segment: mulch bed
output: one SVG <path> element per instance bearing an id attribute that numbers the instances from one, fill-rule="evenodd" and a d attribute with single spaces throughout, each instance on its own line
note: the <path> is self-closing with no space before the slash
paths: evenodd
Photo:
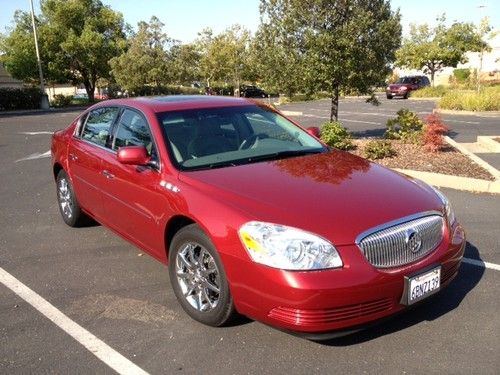
<path id="1" fill-rule="evenodd" d="M 496 137 L 498 138 L 494 138 L 495 141 L 499 143 L 500 143 L 500 138 Z"/>
<path id="2" fill-rule="evenodd" d="M 422 146 L 404 143 L 402 141 L 392 140 L 392 146 L 398 155 L 388 158 L 374 160 L 375 162 L 388 167 L 430 172 L 473 178 L 492 181 L 494 180 L 490 173 L 475 163 L 467 157 L 449 145 L 445 145 L 443 151 L 434 153 L 425 151 Z M 364 145 L 371 140 L 363 139 L 356 139 L 352 141 L 357 147 L 349 152 L 364 157 L 363 153 Z"/>

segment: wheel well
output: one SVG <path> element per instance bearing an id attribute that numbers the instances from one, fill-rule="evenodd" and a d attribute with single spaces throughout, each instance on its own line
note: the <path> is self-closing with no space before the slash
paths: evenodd
<path id="1" fill-rule="evenodd" d="M 171 242 L 176 233 L 181 229 L 186 226 L 195 223 L 192 219 L 184 216 L 179 215 L 171 218 L 167 224 L 165 231 L 165 249 L 167 258 L 168 260 L 168 256 Z"/>
<path id="2" fill-rule="evenodd" d="M 58 174 L 63 168 L 59 163 L 55 163 L 53 167 L 54 178 L 56 179 Z"/>

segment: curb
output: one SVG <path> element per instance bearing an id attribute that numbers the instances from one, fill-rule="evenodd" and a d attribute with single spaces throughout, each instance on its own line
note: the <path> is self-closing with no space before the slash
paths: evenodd
<path id="1" fill-rule="evenodd" d="M 410 93 L 409 99 L 408 97 L 409 100 L 422 101 L 437 101 L 441 99 L 441 97 L 412 97 Z"/>
<path id="2" fill-rule="evenodd" d="M 394 170 L 404 174 L 421 180 L 434 186 L 478 193 L 485 193 L 500 194 L 500 181 L 490 181 L 465 177 L 448 175 L 436 173 L 394 168 Z"/>
<path id="3" fill-rule="evenodd" d="M 86 106 L 79 106 L 60 108 L 38 109 L 26 110 L 4 111 L 0 111 L 0 117 L 28 116 L 35 115 L 39 115 L 51 113 L 63 113 L 81 111 L 87 109 L 90 105 Z"/>
<path id="4" fill-rule="evenodd" d="M 500 142 L 495 141 L 494 138 L 500 138 L 500 136 L 477 136 L 477 142 L 494 153 L 500 153 Z"/>
<path id="5" fill-rule="evenodd" d="M 458 115 L 469 115 L 481 117 L 500 117 L 500 111 L 482 111 L 484 112 L 477 111 L 453 110 L 443 109 L 439 108 L 435 108 L 434 110 L 433 108 L 433 113 L 445 114 Z"/>
<path id="6" fill-rule="evenodd" d="M 445 141 L 450 145 L 459 151 L 470 159 L 477 164 L 486 170 L 494 177 L 496 181 L 500 181 L 500 171 L 495 168 L 485 161 L 468 150 L 464 147 L 447 136 L 444 136 Z"/>

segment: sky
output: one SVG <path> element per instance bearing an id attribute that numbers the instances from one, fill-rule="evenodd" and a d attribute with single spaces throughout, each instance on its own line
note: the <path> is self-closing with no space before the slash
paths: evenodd
<path id="1" fill-rule="evenodd" d="M 165 25 L 165 32 L 172 38 L 186 43 L 192 41 L 197 37 L 197 33 L 207 27 L 211 28 L 217 33 L 236 23 L 244 26 L 254 32 L 259 24 L 259 0 L 113 0 L 101 0 L 106 4 L 123 14 L 125 21 L 135 27 L 139 21 L 148 21 L 155 14 Z M 410 23 L 426 23 L 433 24 L 437 16 L 445 13 L 448 21 L 472 22 L 477 24 L 482 17 L 490 16 L 490 23 L 496 30 L 500 30 L 500 0 L 394 0 L 390 2 L 393 9 L 400 8 L 404 33 L 408 32 Z M 16 9 L 21 9 L 26 11 L 30 9 L 29 0 L 0 0 L 0 32 L 5 33 L 8 27 L 12 27 L 13 16 Z M 33 0 L 36 13 L 39 9 L 40 0 Z"/>

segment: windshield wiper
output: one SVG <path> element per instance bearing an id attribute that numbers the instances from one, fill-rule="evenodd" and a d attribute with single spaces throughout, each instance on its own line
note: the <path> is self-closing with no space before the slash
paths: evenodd
<path id="1" fill-rule="evenodd" d="M 325 149 L 312 149 L 307 150 L 285 150 L 276 152 L 269 154 L 260 155 L 254 156 L 247 158 L 248 162 L 251 162 L 267 160 L 272 160 L 285 159 L 283 158 L 302 156 L 312 154 L 316 154 L 325 152 Z"/>

